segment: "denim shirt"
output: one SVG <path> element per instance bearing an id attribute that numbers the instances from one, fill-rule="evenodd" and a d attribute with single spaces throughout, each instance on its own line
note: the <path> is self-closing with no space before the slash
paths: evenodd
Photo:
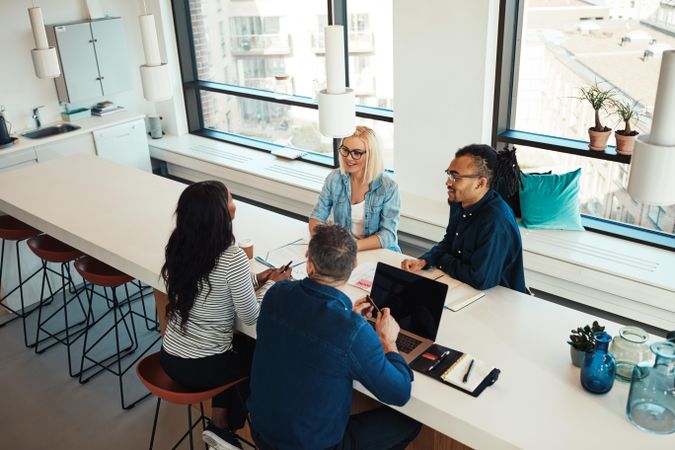
<path id="1" fill-rule="evenodd" d="M 409 400 L 411 392 L 412 372 L 403 358 L 396 352 L 385 353 L 373 328 L 362 316 L 353 312 L 351 300 L 339 290 L 306 278 L 302 280 L 276 282 L 265 295 L 257 324 L 257 338 L 250 378 L 251 393 L 248 402 L 252 427 L 268 445 L 280 449 L 325 449 L 335 445 L 343 439 L 351 409 L 353 381 L 359 381 L 382 402 L 401 406 Z"/>
<path id="2" fill-rule="evenodd" d="M 380 241 L 381 247 L 400 252 L 397 234 L 400 217 L 400 196 L 397 183 L 387 175 L 381 174 L 370 183 L 370 187 L 365 197 L 364 236 L 376 235 Z M 350 230 L 352 225 L 351 210 L 351 193 L 350 174 L 341 174 L 340 169 L 335 169 L 329 173 L 325 181 L 317 203 L 309 217 L 325 223 L 332 210 L 334 222 Z"/>
<path id="3" fill-rule="evenodd" d="M 529 293 L 525 284 L 521 238 L 519 230 L 511 209 L 494 190 L 490 190 L 479 202 L 465 209 L 458 203 L 451 203 L 450 216 L 444 239 L 420 257 L 429 265 L 439 267 L 451 276 L 480 290 L 487 289 L 499 285 L 525 293 Z"/>

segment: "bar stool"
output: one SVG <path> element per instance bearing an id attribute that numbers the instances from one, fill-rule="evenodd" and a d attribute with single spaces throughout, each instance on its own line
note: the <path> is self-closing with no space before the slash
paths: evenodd
<path id="1" fill-rule="evenodd" d="M 178 384 L 169 377 L 160 365 L 160 353 L 158 352 L 147 356 L 140 361 L 136 369 L 136 373 L 141 381 L 151 393 L 157 396 L 157 404 L 155 412 L 149 450 L 153 449 L 155 435 L 160 406 L 162 400 L 179 405 L 187 405 L 188 429 L 172 448 L 177 448 L 188 436 L 190 449 L 194 449 L 192 431 L 200 422 L 205 430 L 206 425 L 203 402 L 226 390 L 232 388 L 249 378 L 245 377 L 227 384 L 203 391 L 192 391 Z M 200 404 L 200 415 L 194 423 L 192 420 L 191 404 Z M 236 436 L 241 440 L 255 448 L 255 444 Z"/>
<path id="2" fill-rule="evenodd" d="M 72 369 L 71 346 L 82 335 L 83 329 L 79 326 L 84 324 L 87 314 L 71 276 L 70 263 L 82 256 L 82 252 L 48 235 L 44 234 L 28 239 L 27 243 L 29 247 L 42 261 L 42 279 L 35 345 L 35 352 L 39 354 L 59 343 L 65 345 L 67 349 L 68 366 L 70 377 L 78 376 Z M 60 307 L 43 319 L 43 310 L 47 303 L 53 299 L 61 291 L 63 303 Z M 83 316 L 81 321 L 74 323 L 70 322 L 68 306 L 76 299 Z M 46 326 L 63 311 L 63 328 L 57 331 L 50 331 Z M 54 290 L 49 279 L 49 273 L 59 275 L 62 284 L 58 289 Z M 51 264 L 59 264 L 61 270 L 57 271 L 47 265 Z M 41 343 L 53 340 L 47 347 L 40 348 Z M 45 284 L 49 291 L 49 297 L 45 298 Z M 68 298 L 67 291 L 75 293 Z M 48 335 L 41 339 L 41 333 Z"/>
<path id="3" fill-rule="evenodd" d="M 15 316 L 10 319 L 0 323 L 0 328 L 17 319 L 22 319 L 24 341 L 25 347 L 30 347 L 34 345 L 28 343 L 26 319 L 37 307 L 36 305 L 29 310 L 26 309 L 23 289 L 23 285 L 40 272 L 40 268 L 24 280 L 22 274 L 20 250 L 19 244 L 23 241 L 32 237 L 39 235 L 40 231 L 8 215 L 0 216 L 0 239 L 2 239 L 2 247 L 0 251 L 0 285 L 4 266 L 5 244 L 8 241 L 14 241 L 16 246 L 16 250 L 18 281 L 18 285 L 0 297 L 0 305 Z M 19 290 L 20 302 L 20 309 L 16 310 L 3 302 L 18 289 Z"/>
<path id="4" fill-rule="evenodd" d="M 136 351 L 138 347 L 138 341 L 134 319 L 134 315 L 148 318 L 145 314 L 135 313 L 132 308 L 132 304 L 128 286 L 134 279 L 130 276 L 90 256 L 84 256 L 75 262 L 74 267 L 90 287 L 86 287 L 89 314 L 87 315 L 82 355 L 79 374 L 79 382 L 83 384 L 102 372 L 107 371 L 118 377 L 121 404 L 123 409 L 129 409 L 152 394 L 148 393 L 129 404 L 125 404 L 123 377 L 135 364 L 144 355 L 161 339 L 160 335 L 135 359 L 123 367 L 122 360 Z M 115 352 L 105 357 L 95 357 L 95 350 L 112 331 L 114 335 L 115 345 Z M 109 306 L 108 310 L 96 320 L 94 316 L 93 299 L 95 294 L 104 298 Z M 93 343 L 89 342 L 91 334 L 95 327 L 112 314 L 113 317 L 112 325 L 103 332 Z M 119 329 L 123 325 L 130 344 L 122 349 Z M 126 296 L 121 302 L 118 298 L 117 289 L 123 285 Z M 98 293 L 93 289 L 97 286 L 103 288 L 103 294 Z M 106 289 L 110 289 L 111 294 L 109 297 Z M 89 363 L 89 367 L 85 367 L 85 362 Z M 93 373 L 89 371 L 96 369 Z"/>

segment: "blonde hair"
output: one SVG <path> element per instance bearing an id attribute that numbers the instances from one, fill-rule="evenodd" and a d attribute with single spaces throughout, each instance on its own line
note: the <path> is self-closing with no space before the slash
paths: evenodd
<path id="1" fill-rule="evenodd" d="M 366 160 L 365 167 L 365 180 L 368 184 L 384 172 L 384 166 L 379 146 L 379 142 L 375 133 L 371 128 L 364 126 L 357 126 L 354 133 L 349 137 L 358 138 L 364 143 L 366 152 L 365 156 Z M 342 174 L 345 174 L 344 165 L 344 156 L 340 155 L 340 170 Z M 345 138 L 339 143 L 342 147 Z"/>

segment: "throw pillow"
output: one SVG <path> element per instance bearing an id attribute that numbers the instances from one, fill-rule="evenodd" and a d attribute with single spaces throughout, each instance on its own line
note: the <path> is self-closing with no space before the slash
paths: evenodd
<path id="1" fill-rule="evenodd" d="M 551 229 L 583 231 L 581 223 L 579 195 L 581 168 L 564 174 L 520 174 L 523 186 L 520 192 L 520 203 L 522 215 L 522 223 L 526 228 L 537 229 Z"/>

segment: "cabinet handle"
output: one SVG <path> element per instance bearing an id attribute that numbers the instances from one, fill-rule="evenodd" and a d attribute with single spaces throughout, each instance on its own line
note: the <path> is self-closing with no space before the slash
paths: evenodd
<path id="1" fill-rule="evenodd" d="M 97 42 L 97 39 L 91 39 L 90 38 L 89 43 L 93 43 Z"/>
<path id="2" fill-rule="evenodd" d="M 106 77 L 98 77 L 95 79 L 99 81 L 104 79 Z"/>

